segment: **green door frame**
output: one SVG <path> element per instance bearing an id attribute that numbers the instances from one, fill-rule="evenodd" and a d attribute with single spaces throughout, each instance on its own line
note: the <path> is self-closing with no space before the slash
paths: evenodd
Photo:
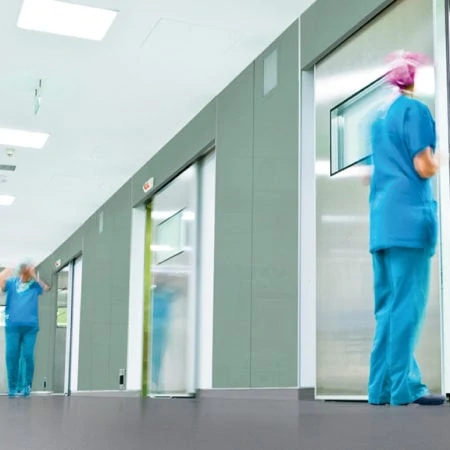
<path id="1" fill-rule="evenodd" d="M 152 284 L 152 273 L 151 268 L 152 254 L 151 250 L 152 234 L 152 205 L 150 202 L 146 208 L 145 242 L 144 271 L 144 289 L 143 334 L 143 354 L 142 377 L 142 397 L 147 397 L 149 394 L 149 371 L 150 365 L 149 356 L 151 333 L 150 334 L 151 322 Z"/>

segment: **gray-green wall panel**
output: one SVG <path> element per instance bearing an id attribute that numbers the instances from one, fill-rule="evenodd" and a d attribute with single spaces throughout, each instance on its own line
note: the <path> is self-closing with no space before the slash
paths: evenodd
<path id="1" fill-rule="evenodd" d="M 33 388 L 35 390 L 44 390 L 44 379 L 47 379 L 47 388 L 50 389 L 53 382 L 53 364 L 49 365 L 49 361 L 53 361 L 54 347 L 55 343 L 56 321 L 56 295 L 54 290 L 42 295 L 39 302 L 40 329 L 36 345 L 35 358 L 35 374 Z M 46 264 L 39 265 L 39 274 L 44 280 L 54 285 L 56 280 L 53 274 L 53 268 L 50 261 Z"/>
<path id="2" fill-rule="evenodd" d="M 82 294 L 80 335 L 90 335 L 92 346 L 84 342 L 80 345 L 79 368 L 79 390 L 111 390 L 118 389 L 118 370 L 126 368 L 127 354 L 127 331 L 117 325 L 113 319 L 113 302 L 115 319 L 121 315 L 124 321 L 128 323 L 129 263 L 131 240 L 131 182 L 127 182 L 86 224 L 84 236 Z M 101 233 L 99 226 L 100 213 L 103 214 L 103 230 Z"/>
<path id="3" fill-rule="evenodd" d="M 64 243 L 39 266 L 39 272 L 48 280 L 56 270 L 55 262 L 61 259 L 61 268 L 82 253 L 83 259 L 81 312 L 79 357 L 79 390 L 101 390 L 118 389 L 118 370 L 126 367 L 127 337 L 128 312 L 129 264 L 131 237 L 131 182 L 128 182 L 115 194 Z M 48 378 L 48 388 L 53 389 L 53 364 L 56 309 L 56 284 L 54 289 L 43 297 L 41 304 L 41 330 L 37 344 L 36 361 L 36 389 L 40 389 L 44 377 Z M 103 213 L 103 233 L 99 229 L 100 213 Z M 55 283 L 56 275 L 52 276 Z"/>
<path id="4" fill-rule="evenodd" d="M 298 75 L 299 52 L 298 23 L 297 21 L 280 38 L 219 96 L 217 101 L 216 172 L 216 201 L 213 380 L 213 388 L 288 387 L 297 385 L 298 283 L 298 99 L 299 94 Z M 275 48 L 278 53 L 278 85 L 270 94 L 263 96 L 264 59 Z"/>
<path id="5" fill-rule="evenodd" d="M 248 68 L 226 89 L 220 94 L 217 100 L 216 173 L 215 257 L 214 276 L 214 323 L 213 354 L 213 387 L 251 387 L 251 310 L 252 240 L 253 162 L 253 92 L 254 72 L 253 65 Z"/>
<path id="6" fill-rule="evenodd" d="M 352 34 L 360 28 L 376 15 L 396 0 L 317 0 L 301 15 L 301 69 L 308 68 L 334 49 Z"/>
<path id="7" fill-rule="evenodd" d="M 152 194 L 150 193 L 144 193 L 143 188 L 144 183 L 151 178 L 154 178 L 154 185 L 153 192 L 163 185 L 184 167 L 195 160 L 196 156 L 207 146 L 214 141 L 216 128 L 216 102 L 212 101 L 197 115 L 144 166 L 132 177 L 132 192 L 133 206 L 142 202 Z"/>
<path id="8" fill-rule="evenodd" d="M 298 102 L 299 94 L 298 71 L 299 39 L 297 21 L 265 52 L 255 61 L 254 130 L 254 157 L 252 259 L 253 274 L 252 279 L 252 352 L 251 373 L 252 387 L 291 387 L 297 385 L 297 369 L 298 351 L 297 344 L 298 322 L 298 137 L 299 117 Z M 275 49 L 278 55 L 278 85 L 270 94 L 263 96 L 264 71 L 264 58 Z"/>

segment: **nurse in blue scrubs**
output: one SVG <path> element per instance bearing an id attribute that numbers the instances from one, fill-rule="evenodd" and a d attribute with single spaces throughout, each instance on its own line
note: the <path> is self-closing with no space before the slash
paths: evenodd
<path id="1" fill-rule="evenodd" d="M 19 265 L 18 275 L 14 277 L 14 271 L 7 269 L 0 273 L 0 288 L 6 293 L 5 322 L 6 350 L 6 360 L 8 383 L 10 397 L 14 397 L 18 394 L 17 390 L 19 386 L 19 360 L 22 353 L 25 384 L 22 394 L 26 397 L 30 395 L 34 372 L 34 356 L 37 334 L 39 330 L 38 309 L 38 300 L 40 295 L 49 288 L 46 284 L 37 278 L 34 267 L 27 261 Z"/>
<path id="2" fill-rule="evenodd" d="M 439 165 L 435 154 L 436 140 L 435 122 L 427 106 L 414 97 L 414 84 L 417 67 L 425 60 L 419 55 L 399 51 L 390 59 L 391 69 L 385 79 L 398 90 L 399 94 L 386 110 L 380 113 L 372 125 L 371 136 L 373 172 L 370 187 L 370 249 L 373 259 L 376 328 L 370 362 L 369 403 L 377 405 L 385 404 L 404 405 L 414 403 L 422 405 L 442 405 L 446 397 L 431 394 L 422 380 L 421 372 L 414 354 L 426 310 L 430 278 L 430 260 L 434 254 L 437 241 L 437 209 L 433 194 L 432 179 L 438 171 Z"/>

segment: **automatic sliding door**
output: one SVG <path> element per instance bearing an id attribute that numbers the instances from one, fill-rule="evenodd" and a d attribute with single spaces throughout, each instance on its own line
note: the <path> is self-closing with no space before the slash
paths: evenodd
<path id="1" fill-rule="evenodd" d="M 73 391 L 77 391 L 78 367 L 78 360 L 79 326 L 81 302 L 81 277 L 82 259 L 78 258 L 62 269 L 57 275 L 57 298 L 55 332 L 54 367 L 53 380 L 53 392 L 56 394 L 69 394 Z"/>
<path id="2" fill-rule="evenodd" d="M 67 345 L 70 340 L 69 335 L 70 331 L 68 326 L 70 313 L 72 277 L 72 264 L 70 264 L 57 273 L 57 296 L 56 315 L 55 338 L 54 365 L 54 370 L 53 393 L 62 394 L 66 393 L 66 377 L 67 355 Z"/>
<path id="3" fill-rule="evenodd" d="M 151 395 L 162 395 L 181 396 L 193 394 L 195 390 L 194 376 L 195 372 L 196 304 L 196 269 L 197 197 L 197 166 L 191 166 L 162 191 L 155 196 L 152 205 L 152 220 L 151 263 L 152 283 L 151 290 L 149 363 L 148 384 Z"/>

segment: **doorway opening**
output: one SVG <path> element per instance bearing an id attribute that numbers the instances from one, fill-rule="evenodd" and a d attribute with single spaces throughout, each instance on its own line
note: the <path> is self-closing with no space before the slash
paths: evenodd
<path id="1" fill-rule="evenodd" d="M 82 260 L 80 257 L 71 262 L 60 270 L 56 275 L 57 279 L 57 293 L 55 323 L 55 334 L 53 378 L 53 387 L 52 391 L 54 394 L 67 395 L 77 391 L 78 385 L 79 332 L 80 328 L 81 292 Z"/>
<path id="2" fill-rule="evenodd" d="M 185 170 L 166 186 L 155 194 L 147 208 L 145 247 L 144 304 L 144 333 L 142 390 L 144 396 L 161 397 L 193 397 L 200 384 L 212 379 L 212 322 L 214 238 L 214 215 L 215 153 L 211 152 Z"/>

